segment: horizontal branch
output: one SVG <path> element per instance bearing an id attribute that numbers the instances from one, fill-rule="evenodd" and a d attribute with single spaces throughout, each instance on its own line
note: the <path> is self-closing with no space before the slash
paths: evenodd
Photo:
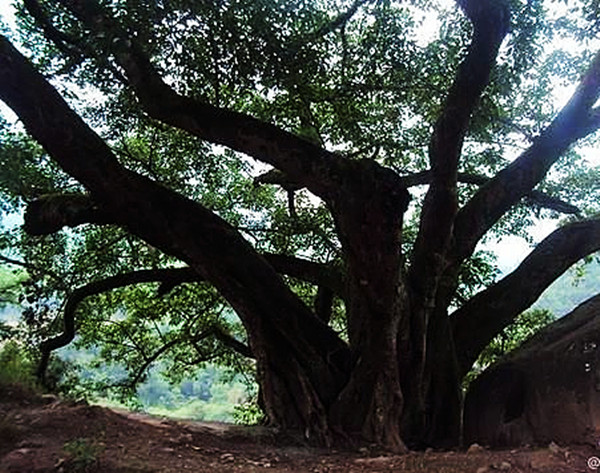
<path id="1" fill-rule="evenodd" d="M 536 190 L 527 193 L 524 198 L 529 204 L 567 214 L 577 214 L 581 211 L 574 205 L 557 198 Z M 424 171 L 422 172 L 406 175 L 401 177 L 402 184 L 407 187 L 430 184 L 432 177 L 431 171 Z M 485 184 L 491 179 L 481 175 L 466 173 L 458 173 L 457 178 L 459 183 L 472 184 L 480 186 Z"/>
<path id="2" fill-rule="evenodd" d="M 25 213 L 25 230 L 29 233 L 35 235 L 49 234 L 55 232 L 64 226 L 72 227 L 86 223 L 113 223 L 109 214 L 99 209 L 90 196 L 79 194 L 54 194 L 40 197 L 29 204 Z M 316 285 L 327 287 L 343 297 L 344 287 L 342 275 L 331 266 L 292 256 L 268 253 L 262 255 L 275 269 L 279 273 L 294 277 Z M 161 291 L 166 292 L 171 288 L 183 282 L 199 280 L 199 274 L 190 268 L 182 268 L 173 271 L 168 280 L 162 281 Z"/>
<path id="3" fill-rule="evenodd" d="M 468 371 L 486 345 L 521 313 L 532 305 L 546 288 L 578 260 L 600 249 L 600 220 L 590 220 L 573 223 L 558 229 L 541 242 L 521 264 L 517 269 L 497 283 L 475 296 L 451 315 L 455 342 L 460 368 L 463 375 Z"/>

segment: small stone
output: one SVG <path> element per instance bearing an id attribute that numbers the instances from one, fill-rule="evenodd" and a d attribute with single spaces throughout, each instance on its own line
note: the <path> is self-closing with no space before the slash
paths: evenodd
<path id="1" fill-rule="evenodd" d="M 505 461 L 503 462 L 494 467 L 497 469 L 501 471 L 507 471 L 511 469 L 512 465 L 508 462 Z"/>
<path id="2" fill-rule="evenodd" d="M 555 442 L 551 442 L 548 446 L 548 448 L 552 453 L 556 454 L 560 454 L 562 450 Z"/>
<path id="3" fill-rule="evenodd" d="M 233 454 L 229 453 L 225 453 L 221 455 L 220 458 L 222 462 L 230 463 L 235 461 L 235 458 Z"/>
<path id="4" fill-rule="evenodd" d="M 472 454 L 484 452 L 485 450 L 483 447 L 476 443 L 472 443 L 467 450 L 467 454 Z"/>
<path id="5" fill-rule="evenodd" d="M 476 473 L 489 473 L 491 470 L 489 466 L 483 466 L 485 467 L 481 467 L 476 470 Z"/>

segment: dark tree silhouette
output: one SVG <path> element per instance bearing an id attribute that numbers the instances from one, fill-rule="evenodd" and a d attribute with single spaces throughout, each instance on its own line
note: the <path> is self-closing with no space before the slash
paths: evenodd
<path id="1" fill-rule="evenodd" d="M 271 423 L 299 431 L 321 443 L 356 439 L 400 450 L 410 445 L 451 445 L 459 442 L 461 381 L 485 345 L 527 307 L 571 264 L 600 248 L 599 220 L 587 220 L 564 226 L 541 243 L 515 272 L 456 307 L 455 299 L 462 269 L 473 255 L 478 242 L 508 212 L 523 201 L 571 213 L 577 208 L 534 189 L 574 142 L 591 134 L 600 126 L 600 110 L 594 106 L 600 94 L 600 55 L 592 60 L 570 101 L 533 139 L 521 154 L 490 178 L 464 169 L 465 139 L 478 113 L 511 21 L 510 2 L 495 0 L 457 0 L 471 42 L 461 50 L 454 77 L 432 123 L 428 143 L 428 168 L 419 173 L 407 174 L 375 157 L 326 150 L 328 143 L 300 104 L 297 115 L 304 131 L 292 132 L 285 123 L 271 124 L 264 115 L 259 119 L 224 98 L 227 77 L 215 67 L 215 89 L 211 96 L 187 92 L 158 58 L 156 37 L 133 29 L 133 21 L 184 27 L 201 29 L 204 19 L 187 15 L 186 2 L 173 2 L 171 17 L 139 18 L 143 8 L 124 14 L 115 5 L 89 0 L 62 0 L 55 2 L 24 1 L 31 23 L 64 57 L 95 64 L 130 94 L 129 107 L 139 108 L 153 121 L 268 164 L 280 172 L 255 184 L 280 183 L 289 191 L 292 218 L 294 193 L 303 188 L 322 199 L 332 218 L 341 249 L 341 262 L 329 265 L 295 255 L 265 254 L 257 249 L 234 226 L 205 205 L 145 173 L 125 166 L 108 138 L 103 139 L 74 111 L 36 67 L 3 36 L 0 42 L 0 97 L 18 116 L 28 132 L 63 170 L 85 187 L 86 194 L 50 195 L 29 202 L 25 227 L 31 234 L 42 235 L 85 223 L 117 226 L 188 266 L 182 269 L 151 268 L 94 282 L 75 291 L 66 306 L 65 333 L 42 344 L 44 355 L 73 339 L 75 307 L 85 297 L 128 284 L 152 281 L 161 282 L 167 290 L 186 281 L 205 281 L 214 287 L 242 320 L 249 346 L 222 332 L 221 340 L 255 358 L 264 409 Z M 343 47 L 349 22 L 366 6 L 385 16 L 386 2 L 355 1 L 346 11 L 291 43 L 288 60 L 304 54 L 302 46 L 335 34 Z M 413 240 L 404 237 L 403 224 L 410 200 L 408 186 L 428 184 Z M 308 307 L 281 275 L 290 275 L 319 287 L 316 309 Z M 343 301 L 346 336 L 342 336 L 329 325 L 333 296 Z M 380 86 L 359 77 L 353 84 L 346 77 L 336 93 L 366 93 Z M 215 2 L 214 10 L 226 23 L 236 16 L 226 2 Z M 460 201 L 459 182 L 479 186 L 466 200 Z M 298 103 L 311 101 L 309 89 L 298 86 Z M 289 67 L 282 59 L 274 69 Z M 238 60 L 223 54 L 222 62 Z M 343 48 L 335 58 L 345 61 Z M 277 45 L 266 43 L 277 55 Z M 199 71 L 212 65 L 198 63 Z M 194 75 L 193 60 L 187 66 Z"/>

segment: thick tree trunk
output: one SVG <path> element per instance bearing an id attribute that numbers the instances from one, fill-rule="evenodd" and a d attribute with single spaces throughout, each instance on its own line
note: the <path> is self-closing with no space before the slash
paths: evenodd
<path id="1" fill-rule="evenodd" d="M 380 444 L 397 451 L 403 451 L 405 447 L 401 439 L 399 426 L 403 403 L 397 360 L 396 336 L 398 332 L 400 319 L 406 310 L 406 293 L 401 275 L 402 262 L 401 249 L 402 216 L 408 204 L 408 194 L 398 183 L 398 175 L 372 162 L 371 161 L 348 162 L 347 178 L 339 188 L 339 192 L 330 203 L 345 255 L 347 270 L 347 305 L 348 330 L 353 366 L 350 379 L 333 406 L 331 413 L 332 424 L 338 429 L 352 436 L 358 435 L 369 442 Z"/>
<path id="2" fill-rule="evenodd" d="M 442 448 L 458 445 L 460 438 L 461 410 L 462 399 L 461 382 L 448 318 L 437 316 L 431 318 L 427 328 L 427 338 L 424 349 L 411 350 L 410 345 L 405 342 L 406 350 L 399 353 L 399 360 L 405 359 L 412 360 L 424 358 L 422 368 L 418 373 L 420 362 L 399 363 L 403 373 L 402 386 L 405 397 L 405 404 L 402 419 L 402 437 L 410 447 L 417 448 L 438 447 Z M 439 312 L 447 313 L 443 308 Z"/>

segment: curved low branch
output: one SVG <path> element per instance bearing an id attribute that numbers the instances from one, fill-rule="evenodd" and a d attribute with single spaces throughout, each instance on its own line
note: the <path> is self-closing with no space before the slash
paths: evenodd
<path id="1" fill-rule="evenodd" d="M 525 200 L 532 205 L 548 209 L 567 214 L 578 214 L 581 210 L 574 205 L 540 191 L 534 190 L 525 195 Z M 430 170 L 411 174 L 400 177 L 402 184 L 407 187 L 429 184 L 432 179 L 432 174 Z M 482 175 L 467 173 L 458 173 L 457 178 L 459 182 L 467 184 L 482 185 L 486 184 L 491 179 Z"/>
<path id="2" fill-rule="evenodd" d="M 600 220 L 591 220 L 573 223 L 558 229 L 541 242 L 521 264 L 516 270 L 497 283 L 478 294 L 451 315 L 455 342 L 460 368 L 463 375 L 468 371 L 486 345 L 521 313 L 533 304 L 546 288 L 573 264 L 585 256 L 600 250 Z"/>
<path id="3" fill-rule="evenodd" d="M 70 294 L 63 313 L 64 331 L 57 336 L 44 341 L 40 344 L 41 358 L 38 368 L 38 377 L 42 379 L 46 370 L 49 358 L 51 352 L 69 344 L 75 338 L 75 317 L 78 306 L 85 298 L 103 293 L 118 288 L 134 284 L 158 282 L 160 285 L 158 293 L 162 295 L 178 285 L 187 282 L 199 282 L 204 280 L 193 268 L 185 267 L 133 271 L 90 283 L 77 289 Z M 344 288 L 341 277 L 335 273 L 333 269 L 325 265 L 294 257 L 274 254 L 264 254 L 265 258 L 277 271 L 315 284 L 341 294 Z M 250 349 L 221 331 L 215 332 L 214 336 L 245 356 L 250 356 Z"/>
<path id="4" fill-rule="evenodd" d="M 70 295 L 65 306 L 63 316 L 64 331 L 57 336 L 44 341 L 40 345 L 41 356 L 37 371 L 37 375 L 39 379 L 43 379 L 46 371 L 51 352 L 67 345 L 75 338 L 75 317 L 76 311 L 79 305 L 85 298 L 103 293 L 117 288 L 135 284 L 153 282 L 167 282 L 180 279 L 182 272 L 189 273 L 189 268 L 184 268 L 180 269 L 142 270 L 110 277 L 99 281 L 93 282 L 74 290 Z"/>

